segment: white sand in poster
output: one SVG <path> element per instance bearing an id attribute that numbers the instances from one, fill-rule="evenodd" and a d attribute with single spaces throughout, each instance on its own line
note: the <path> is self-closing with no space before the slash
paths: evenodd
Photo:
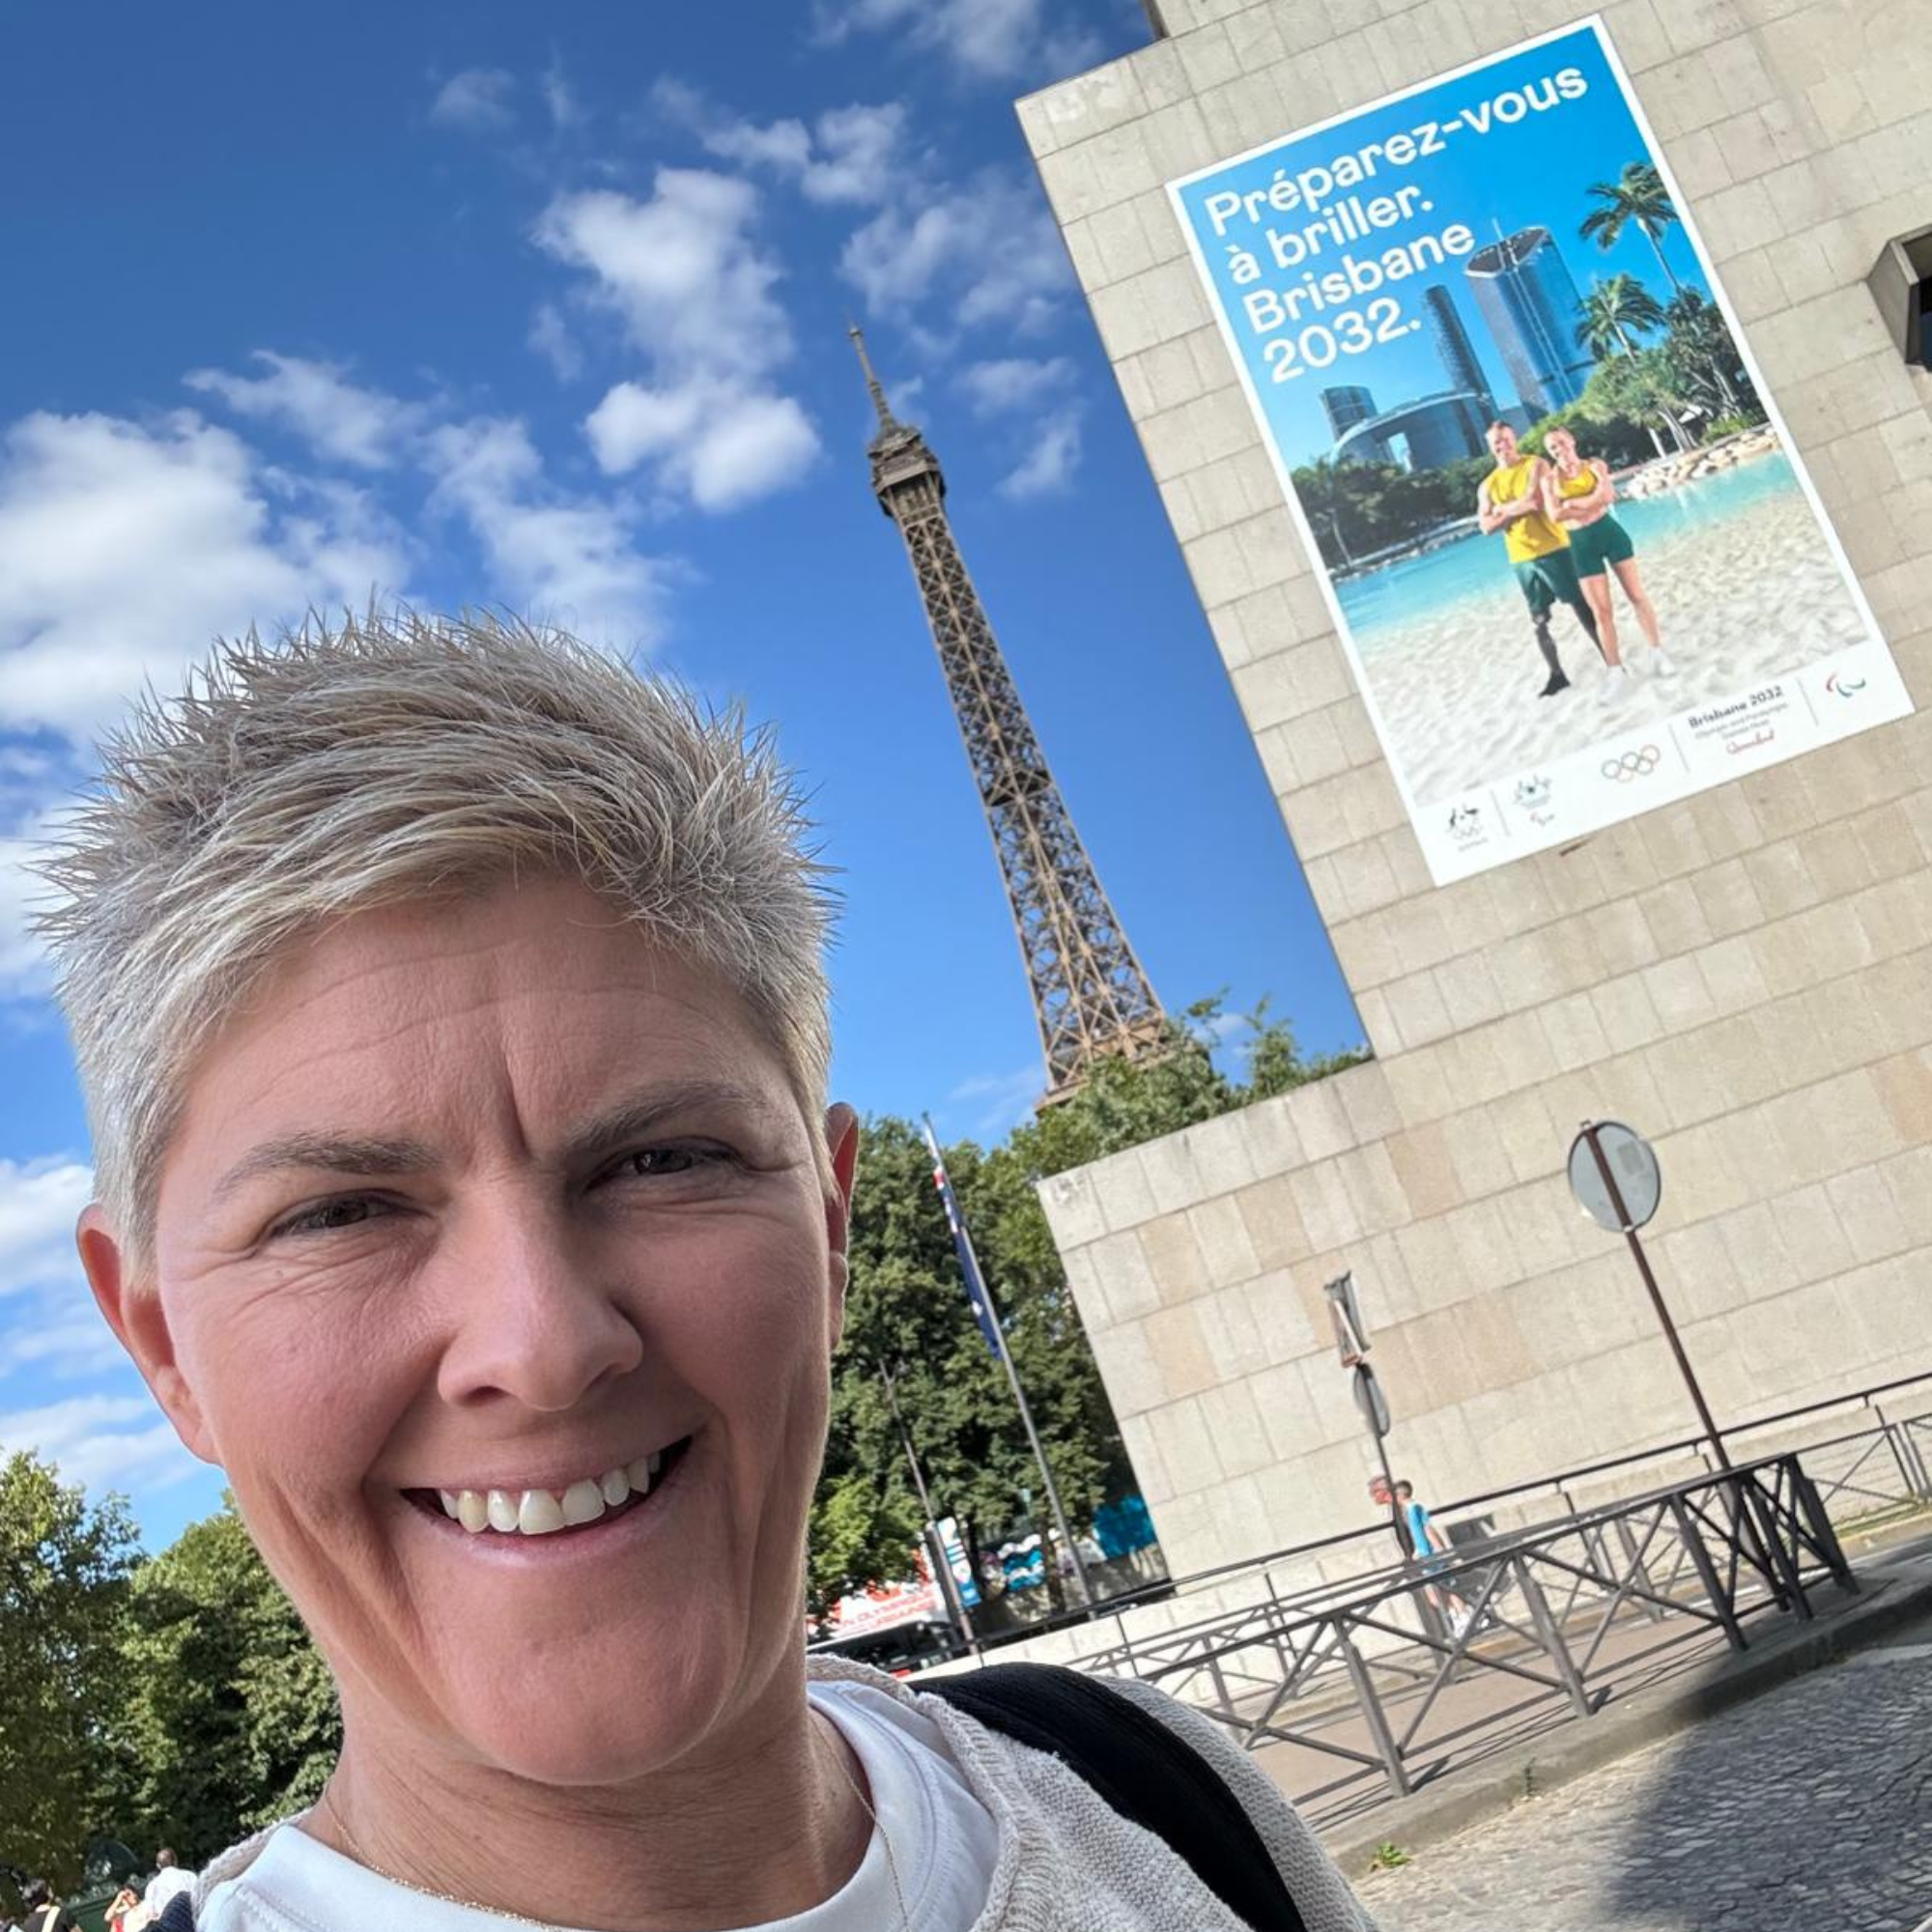
<path id="1" fill-rule="evenodd" d="M 1871 637 L 1802 489 L 1781 456 L 1770 455 L 1721 475 L 1617 508 L 1632 532 L 1673 671 L 1659 675 L 1634 616 L 1617 594 L 1619 643 L 1631 675 L 1616 697 L 1602 701 L 1609 680 L 1596 650 L 1568 610 L 1551 622 L 1573 688 L 1548 699 L 1538 696 L 1547 673 L 1499 539 L 1471 539 L 1412 567 L 1388 601 L 1415 611 L 1417 589 L 1434 577 L 1448 601 L 1388 623 L 1375 622 L 1376 593 L 1358 582 L 1338 586 L 1355 623 L 1361 664 L 1396 758 L 1419 807 L 1450 799 L 1702 706 L 1732 698 Z M 1489 588 L 1468 587 L 1477 575 L 1494 577 Z"/>

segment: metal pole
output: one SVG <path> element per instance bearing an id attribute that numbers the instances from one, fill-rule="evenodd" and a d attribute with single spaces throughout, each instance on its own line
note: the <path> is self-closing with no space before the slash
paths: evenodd
<path id="1" fill-rule="evenodd" d="M 1600 1145 L 1597 1122 L 1586 1122 L 1582 1127 L 1603 1180 L 1678 1368 L 1721 1468 L 1728 1473 L 1732 1466 L 1728 1453 L 1648 1260 L 1609 1164 Z"/>
<path id="2" fill-rule="evenodd" d="M 1071 1533 L 1055 1482 L 1001 1323 L 991 1287 L 980 1266 L 963 1211 L 958 1220 L 959 1236 L 986 1303 L 989 1325 L 1049 1501 L 1056 1528 L 1069 1554 L 1084 1604 L 1091 1608 L 1095 1601 L 1079 1548 Z M 944 1165 L 930 1117 L 923 1117 L 925 1134 L 937 1163 Z"/>
<path id="3" fill-rule="evenodd" d="M 937 1520 L 912 1436 L 896 1399 L 895 1381 L 883 1360 L 877 1365 L 890 1409 L 904 1449 L 927 1532 L 928 1557 L 933 1561 L 942 1598 L 976 1658 L 983 1655 L 970 1613 L 955 1585 L 937 1527 Z"/>
<path id="4" fill-rule="evenodd" d="M 1810 1614 L 1800 1593 L 1794 1598 L 1788 1590 L 1777 1561 L 1776 1527 L 1763 1512 L 1763 1500 L 1754 1481 L 1747 1484 L 1736 1474 L 1728 1451 L 1687 1353 L 1599 1138 L 1598 1122 L 1585 1122 L 1582 1130 L 1662 1330 L 1723 1476 L 1741 1542 L 1751 1547 L 1773 1598 L 1784 1606 L 1795 1602 L 1804 1615 Z"/>

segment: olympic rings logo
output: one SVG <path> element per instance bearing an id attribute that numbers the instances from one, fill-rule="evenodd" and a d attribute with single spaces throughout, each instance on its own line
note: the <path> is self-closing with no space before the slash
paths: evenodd
<path id="1" fill-rule="evenodd" d="M 1621 756 L 1605 760 L 1602 768 L 1603 776 L 1606 779 L 1626 783 L 1647 776 L 1656 769 L 1662 758 L 1661 749 L 1654 745 L 1647 745 L 1637 751 L 1625 753 Z"/>

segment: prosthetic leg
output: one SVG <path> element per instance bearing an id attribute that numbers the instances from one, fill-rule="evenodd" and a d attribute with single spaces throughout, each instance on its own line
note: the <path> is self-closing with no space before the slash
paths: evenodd
<path id="1" fill-rule="evenodd" d="M 1545 613 L 1534 618 L 1535 633 L 1539 648 L 1549 669 L 1549 679 L 1539 695 L 1544 697 L 1551 696 L 1569 688 L 1570 682 L 1562 668 L 1556 647 L 1550 631 L 1548 615 Z"/>

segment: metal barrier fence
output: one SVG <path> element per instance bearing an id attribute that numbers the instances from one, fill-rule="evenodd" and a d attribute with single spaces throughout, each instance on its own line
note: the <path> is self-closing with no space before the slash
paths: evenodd
<path id="1" fill-rule="evenodd" d="M 1928 1372 L 1721 1428 L 1728 1454 L 1740 1463 L 1789 1449 L 1804 1450 L 1834 1520 L 1842 1529 L 1932 1505 L 1932 1375 Z M 1645 1490 L 1693 1469 L 1715 1472 L 1719 1466 L 1704 1437 L 1683 1438 L 1432 1506 L 1432 1519 L 1455 1537 L 1460 1523 L 1478 1536 L 1492 1535 L 1496 1517 L 1516 1518 L 1520 1529 L 1575 1515 L 1627 1492 L 1634 1479 Z M 1269 1573 L 1305 1568 L 1313 1560 L 1327 1566 L 1374 1567 L 1362 1554 L 1390 1534 L 1386 1520 L 1174 1579 L 1176 1592 L 1182 1595 L 1262 1581 Z M 1820 1456 L 1823 1450 L 1836 1450 L 1835 1461 Z M 1640 1481 L 1646 1466 L 1655 1473 L 1649 1482 Z"/>
<path id="2" fill-rule="evenodd" d="M 1784 1612 L 1807 1618 L 1820 1583 L 1855 1589 L 1839 1534 L 1883 1528 L 1932 1510 L 1932 1374 L 1744 1422 L 1722 1433 L 1738 1468 L 1726 1475 L 1703 1442 L 1689 1438 L 1443 1505 L 1433 1513 L 1456 1544 L 1452 1556 L 1388 1565 L 1386 1521 L 1179 1579 L 1163 1604 L 1100 1610 L 1078 1630 L 1092 1639 L 1111 1625 L 1113 1637 L 1067 1659 L 1081 1669 L 1144 1677 L 1226 1723 L 1248 1748 L 1290 1749 L 1299 1762 L 1270 1769 L 1319 1819 L 1361 1808 L 1703 1660 L 1723 1647 L 1745 1648 L 1751 1620 Z M 1633 1494 L 1619 1492 L 1648 1465 L 1655 1478 Z"/>
<path id="3" fill-rule="evenodd" d="M 1115 1643 L 1079 1660 L 1083 1668 L 1137 1676 L 1184 1698 L 1227 1725 L 1246 1747 L 1287 1747 L 1307 1758 L 1306 1775 L 1286 1779 L 1302 1799 L 1350 1803 L 1398 1794 L 1551 1720 L 1592 1714 L 1609 1699 L 1719 1638 L 1742 1650 L 1751 1618 L 1780 1611 L 1808 1619 L 1821 1585 L 1857 1590 L 1822 1492 L 1794 1452 L 1662 1487 L 1452 1557 L 1396 1566 L 1372 1577 L 1279 1595 L 1192 1627 Z"/>

